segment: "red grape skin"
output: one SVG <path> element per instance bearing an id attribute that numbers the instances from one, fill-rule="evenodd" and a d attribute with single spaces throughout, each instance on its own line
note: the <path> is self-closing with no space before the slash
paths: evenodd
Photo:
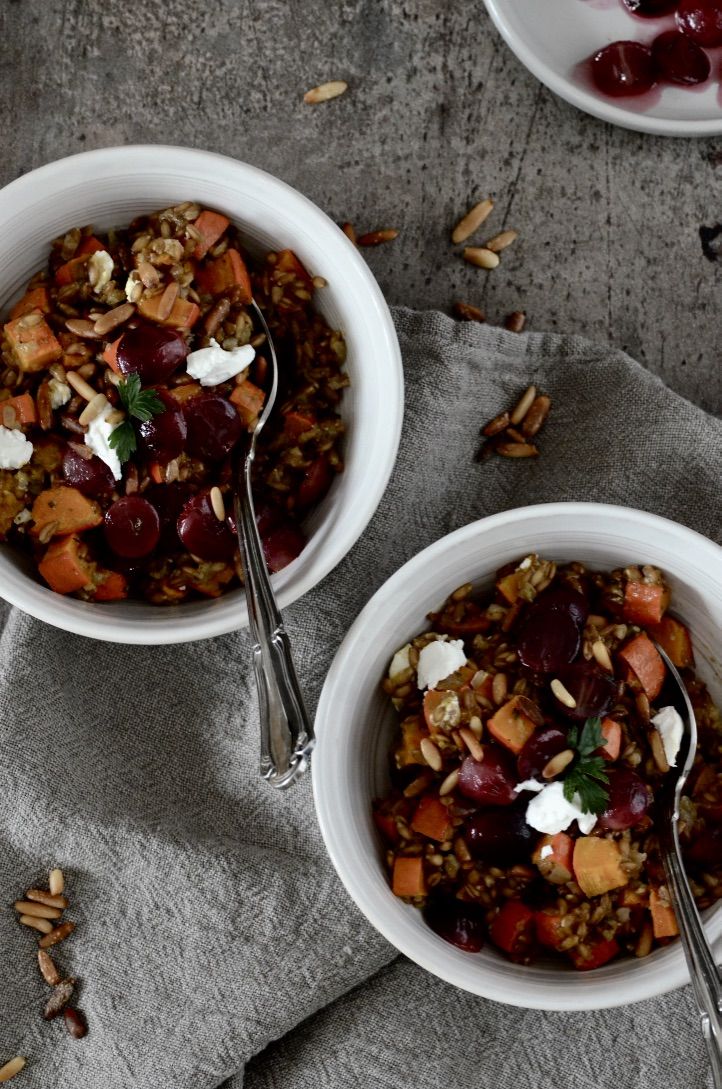
<path id="1" fill-rule="evenodd" d="M 230 530 L 226 521 L 220 521 L 216 516 L 211 503 L 208 489 L 190 498 L 184 505 L 177 520 L 177 531 L 182 544 L 190 553 L 207 562 L 226 562 L 231 560 L 238 543 Z"/>
<path id="2" fill-rule="evenodd" d="M 556 727 L 550 726 L 538 729 L 520 751 L 517 758 L 517 765 L 518 775 L 521 782 L 533 779 L 538 779 L 546 766 L 551 759 L 569 746 L 566 733 Z"/>
<path id="3" fill-rule="evenodd" d="M 539 596 L 529 609 L 520 626 L 518 641 L 518 656 L 523 665 L 537 672 L 554 672 L 573 661 L 580 649 L 582 630 L 588 614 L 588 606 L 583 596 L 569 587 L 556 585 Z"/>
<path id="4" fill-rule="evenodd" d="M 464 838 L 472 855 L 482 860 L 507 865 L 514 862 L 527 860 L 538 837 L 537 833 L 526 823 L 525 816 L 526 805 L 501 812 L 497 809 L 486 809 L 473 814 L 466 822 L 464 829 Z"/>
<path id="5" fill-rule="evenodd" d="M 477 952 L 483 947 L 486 931 L 483 911 L 479 905 L 471 902 L 465 902 L 444 894 L 437 894 L 430 897 L 424 909 L 424 918 L 428 926 L 443 939 L 468 952 Z"/>
<path id="6" fill-rule="evenodd" d="M 120 339 L 117 350 L 117 362 L 120 372 L 125 376 L 136 372 L 144 385 L 165 382 L 185 360 L 188 354 L 188 347 L 182 335 L 178 332 L 148 323 L 142 323 L 124 333 Z"/>
<path id="7" fill-rule="evenodd" d="M 645 816 L 650 803 L 650 793 L 648 787 L 634 771 L 625 767 L 609 770 L 609 798 L 607 807 L 598 819 L 598 828 L 607 831 L 620 831 L 634 826 Z"/>
<path id="8" fill-rule="evenodd" d="M 614 702 L 618 690 L 616 680 L 592 662 L 581 661 L 558 670 L 558 678 L 576 702 L 576 706 L 572 709 L 554 698 L 554 710 L 575 721 L 582 722 L 591 717 L 603 717 L 609 710 Z"/>
<path id="9" fill-rule="evenodd" d="M 84 495 L 96 498 L 107 498 L 112 494 L 117 484 L 110 469 L 101 459 L 94 455 L 88 459 L 76 451 L 70 443 L 67 448 L 63 458 L 62 467 L 64 479 Z"/>
<path id="10" fill-rule="evenodd" d="M 484 748 L 484 757 L 481 763 L 468 756 L 461 765 L 458 789 L 462 795 L 482 805 L 493 806 L 510 806 L 517 798 L 515 791 L 516 779 L 515 770 L 510 757 L 498 747 L 488 744 Z"/>
<path id="11" fill-rule="evenodd" d="M 155 548 L 160 536 L 160 521 L 157 511 L 148 500 L 136 495 L 122 497 L 114 502 L 105 514 L 104 533 L 108 545 L 115 554 L 123 558 L 132 559 L 146 556 Z"/>
<path id="12" fill-rule="evenodd" d="M 632 96 L 645 93 L 651 89 L 655 82 L 654 68 L 650 49 L 638 42 L 630 41 L 616 41 L 595 53 L 591 61 L 591 74 L 596 87 L 606 95 L 611 97 Z"/>
<path id="13" fill-rule="evenodd" d="M 210 395 L 193 398 L 187 405 L 185 411 L 188 432 L 187 443 L 188 451 L 192 456 L 213 461 L 225 457 L 233 448 L 240 438 L 242 430 L 241 420 L 234 406 L 222 397 Z"/>
<path id="14" fill-rule="evenodd" d="M 180 455 L 184 450 L 187 437 L 187 425 L 185 416 L 172 397 L 159 389 L 158 394 L 166 406 L 165 411 L 140 424 L 138 428 L 142 447 L 146 456 L 163 464 L 167 463 Z"/>
<path id="15" fill-rule="evenodd" d="M 634 14 L 642 18 L 657 18 L 674 12 L 680 0 L 624 0 L 625 6 Z"/>
<path id="16" fill-rule="evenodd" d="M 681 0 L 677 9 L 676 20 L 681 32 L 702 47 L 713 48 L 722 44 L 722 2 L 718 0 Z"/>
<path id="17" fill-rule="evenodd" d="M 702 48 L 690 38 L 677 31 L 672 30 L 659 35 L 652 44 L 652 54 L 659 78 L 668 82 L 684 85 L 694 85 L 704 82 L 710 75 L 711 67 L 709 58 Z"/>

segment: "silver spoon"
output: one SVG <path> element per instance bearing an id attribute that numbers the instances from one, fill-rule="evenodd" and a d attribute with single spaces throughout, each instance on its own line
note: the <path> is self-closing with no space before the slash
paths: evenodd
<path id="1" fill-rule="evenodd" d="M 679 803 L 685 783 L 693 765 L 697 744 L 697 724 L 688 693 L 679 673 L 664 650 L 655 644 L 667 667 L 669 680 L 670 702 L 686 724 L 676 766 L 665 775 L 655 797 L 658 820 L 660 850 L 692 985 L 700 1016 L 702 1031 L 709 1057 L 715 1089 L 722 1089 L 722 979 L 704 930 L 683 866 L 678 835 Z"/>
<path id="2" fill-rule="evenodd" d="M 315 740 L 294 667 L 290 645 L 270 580 L 256 521 L 252 491 L 251 476 L 258 437 L 274 406 L 278 388 L 278 361 L 270 332 L 259 306 L 253 300 L 250 305 L 266 338 L 271 359 L 270 382 L 263 410 L 252 433 L 239 466 L 234 503 L 235 520 L 245 578 L 244 583 L 253 643 L 253 661 L 259 700 L 261 742 L 260 751 L 260 768 L 262 776 L 275 787 L 284 788 L 292 784 L 306 769 Z"/>

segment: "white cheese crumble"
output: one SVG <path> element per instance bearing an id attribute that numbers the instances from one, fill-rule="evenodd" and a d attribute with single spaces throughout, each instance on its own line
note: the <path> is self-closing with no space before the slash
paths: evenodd
<path id="1" fill-rule="evenodd" d="M 419 689 L 433 688 L 467 663 L 463 640 L 449 640 L 445 637 L 440 637 L 434 641 L 428 644 L 420 651 L 417 669 L 417 681 Z"/>
<path id="2" fill-rule="evenodd" d="M 121 464 L 116 452 L 109 444 L 109 436 L 114 431 L 117 424 L 109 424 L 106 417 L 114 410 L 112 405 L 107 404 L 102 412 L 89 423 L 87 432 L 85 436 L 85 443 L 110 469 L 115 480 L 120 480 L 122 476 Z"/>
<path id="3" fill-rule="evenodd" d="M 533 779 L 529 779 L 521 782 L 514 788 L 517 793 L 524 791 L 528 791 L 538 793 L 544 789 L 547 784 L 538 781 Z"/>
<path id="4" fill-rule="evenodd" d="M 135 289 L 140 284 L 142 286 L 140 279 L 140 275 L 137 269 L 133 269 L 130 273 L 126 282 L 124 290 L 126 298 L 129 302 L 137 301 L 135 297 L 137 293 Z"/>
<path id="5" fill-rule="evenodd" d="M 222 348 L 215 339 L 211 337 L 210 346 L 190 353 L 187 359 L 187 370 L 189 375 L 199 381 L 202 386 L 215 386 L 236 376 L 248 366 L 255 357 L 255 350 L 249 343 L 227 351 Z"/>
<path id="6" fill-rule="evenodd" d="M 586 835 L 591 832 L 597 821 L 597 817 L 592 813 L 583 813 L 581 806 L 581 798 L 577 792 L 570 803 L 564 796 L 563 782 L 548 783 L 529 803 L 526 812 L 526 822 L 533 828 L 542 833 L 553 835 L 566 830 L 576 820 L 582 834 Z"/>
<path id="7" fill-rule="evenodd" d="M 667 762 L 670 767 L 675 767 L 684 731 L 684 722 L 673 706 L 662 707 L 651 720 L 661 738 Z"/>
<path id="8" fill-rule="evenodd" d="M 395 652 L 391 661 L 388 673 L 389 679 L 393 679 L 410 667 L 409 652 L 412 644 L 408 643 Z"/>
<path id="9" fill-rule="evenodd" d="M 104 250 L 100 250 L 91 254 L 88 264 L 88 270 L 89 280 L 96 294 L 100 292 L 107 284 L 110 280 L 114 269 L 114 263 L 110 254 Z"/>
<path id="10" fill-rule="evenodd" d="M 18 429 L 10 429 L 0 424 L 0 469 L 19 469 L 30 461 L 33 453 L 33 444 L 27 439 L 22 431 Z"/>
<path id="11" fill-rule="evenodd" d="M 553 848 L 551 844 L 546 844 L 540 848 L 539 857 L 541 861 L 553 854 Z"/>
<path id="12" fill-rule="evenodd" d="M 60 408 L 70 401 L 72 394 L 71 387 L 67 384 L 54 377 L 49 380 L 48 386 L 51 408 L 55 410 Z"/>

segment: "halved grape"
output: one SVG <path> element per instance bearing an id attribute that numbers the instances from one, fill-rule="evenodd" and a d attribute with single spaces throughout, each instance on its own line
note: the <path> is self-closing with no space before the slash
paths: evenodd
<path id="1" fill-rule="evenodd" d="M 497 808 L 481 810 L 468 819 L 464 828 L 464 837 L 469 849 L 473 856 L 484 861 L 508 864 L 528 859 L 539 835 L 526 823 L 525 816 L 526 804 L 501 811 Z"/>
<path id="2" fill-rule="evenodd" d="M 582 722 L 591 717 L 600 717 L 607 713 L 615 701 L 617 694 L 617 683 L 612 676 L 592 662 L 582 661 L 571 665 L 557 671 L 558 678 L 576 702 L 575 708 L 569 708 L 558 700 L 554 700 L 554 709 L 575 721 Z"/>
<path id="3" fill-rule="evenodd" d="M 231 532 L 226 520 L 222 521 L 217 518 L 209 497 L 209 489 L 195 495 L 185 503 L 177 520 L 177 532 L 182 543 L 188 551 L 203 561 L 214 562 L 228 561 L 232 558 L 237 545 L 237 540 Z"/>
<path id="4" fill-rule="evenodd" d="M 507 806 L 512 804 L 517 798 L 514 788 L 516 784 L 515 770 L 510 756 L 496 746 L 485 745 L 483 761 L 477 761 L 470 756 L 465 759 L 461 766 L 458 789 L 462 795 L 482 805 L 493 806 Z"/>
<path id="5" fill-rule="evenodd" d="M 303 550 L 306 543 L 306 539 L 302 531 L 292 523 L 287 522 L 269 529 L 262 536 L 262 544 L 264 553 L 269 570 L 273 573 L 278 572 L 292 562 Z"/>
<path id="6" fill-rule="evenodd" d="M 519 781 L 524 781 L 534 779 L 539 780 L 544 769 L 551 759 L 568 747 L 567 734 L 559 728 L 550 726 L 538 729 L 520 751 L 517 758 L 517 766 Z"/>
<path id="7" fill-rule="evenodd" d="M 722 45 L 722 0 L 681 0 L 677 9 L 676 20 L 681 32 L 701 46 L 707 48 L 711 48 Z"/>
<path id="8" fill-rule="evenodd" d="M 708 825 L 695 837 L 690 846 L 685 849 L 685 857 L 698 865 L 709 867 L 717 867 L 722 865 L 722 824 Z"/>
<path id="9" fill-rule="evenodd" d="M 674 12 L 680 0 L 623 0 L 626 7 L 634 14 L 643 18 L 657 18 Z"/>
<path id="10" fill-rule="evenodd" d="M 179 456 L 184 450 L 188 430 L 185 416 L 173 398 L 163 390 L 158 390 L 157 393 L 165 405 L 165 411 L 138 426 L 143 451 L 149 458 L 164 464 Z"/>
<path id="11" fill-rule="evenodd" d="M 603 830 L 620 831 L 634 826 L 644 817 L 649 807 L 651 798 L 649 788 L 631 768 L 621 767 L 609 771 L 609 799 L 607 807 L 598 819 L 598 827 Z"/>
<path id="12" fill-rule="evenodd" d="M 423 912 L 424 919 L 429 927 L 446 941 L 468 952 L 479 952 L 484 945 L 486 930 L 483 910 L 477 903 L 459 900 L 447 894 L 437 893 L 429 898 Z"/>
<path id="13" fill-rule="evenodd" d="M 63 457 L 62 468 L 64 479 L 71 485 L 87 496 L 98 498 L 110 497 L 116 486 L 113 475 L 109 468 L 101 459 L 94 455 L 87 457 L 75 450 L 73 444 L 69 444 Z"/>
<path id="14" fill-rule="evenodd" d="M 234 406 L 221 396 L 201 396 L 192 399 L 185 407 L 185 413 L 188 430 L 187 444 L 190 455 L 213 461 L 225 457 L 233 448 L 241 437 L 242 427 L 240 417 Z"/>
<path id="15" fill-rule="evenodd" d="M 651 89 L 655 82 L 655 72 L 650 49 L 637 41 L 615 41 L 593 55 L 591 62 L 591 73 L 593 81 L 599 90 L 611 97 L 633 96 L 645 93 Z"/>
<path id="16" fill-rule="evenodd" d="M 711 66 L 709 58 L 702 48 L 691 39 L 678 31 L 672 30 L 659 35 L 652 43 L 652 53 L 659 77 L 669 82 L 682 85 L 695 85 L 703 82 L 710 76 Z"/>
<path id="17" fill-rule="evenodd" d="M 108 546 L 118 556 L 130 559 L 146 556 L 155 548 L 160 536 L 160 520 L 157 512 L 150 502 L 139 495 L 129 495 L 116 500 L 106 512 L 104 522 L 104 533 Z"/>
<path id="18" fill-rule="evenodd" d="M 541 594 L 531 606 L 519 629 L 518 642 L 518 656 L 523 665 L 537 672 L 555 672 L 575 659 L 580 649 L 582 632 L 589 611 L 586 599 L 568 585 L 554 586 Z"/>
<path id="19" fill-rule="evenodd" d="M 188 354 L 188 347 L 182 335 L 176 331 L 149 323 L 142 323 L 124 333 L 120 339 L 117 350 L 117 365 L 123 375 L 137 373 L 143 384 L 164 383 L 185 360 Z"/>

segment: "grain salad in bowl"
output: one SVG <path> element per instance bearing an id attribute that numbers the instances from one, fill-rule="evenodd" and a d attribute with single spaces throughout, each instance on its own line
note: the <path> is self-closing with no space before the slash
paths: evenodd
<path id="1" fill-rule="evenodd" d="M 681 805 L 680 838 L 694 896 L 701 911 L 722 899 L 722 717 L 695 670 L 692 640 L 686 625 L 669 613 L 670 593 L 663 571 L 653 565 L 633 565 L 604 572 L 577 562 L 560 563 L 531 554 L 498 570 L 493 591 L 480 595 L 465 583 L 429 616 L 430 628 L 403 645 L 394 655 L 383 688 L 401 720 L 391 751 L 391 789 L 374 806 L 374 819 L 384 843 L 386 863 L 394 894 L 421 909 L 427 925 L 446 941 L 471 953 L 490 943 L 516 963 L 529 964 L 546 957 L 585 972 L 626 956 L 644 958 L 679 934 L 657 845 L 654 791 L 676 760 L 684 724 L 665 696 L 666 667 L 654 644 L 659 643 L 682 673 L 699 723 L 699 747 Z"/>
<path id="2" fill-rule="evenodd" d="M 264 332 L 255 327 L 249 304 L 255 298 L 265 313 L 279 357 L 281 383 L 278 408 L 263 431 L 255 463 L 254 490 L 257 517 L 269 570 L 280 571 L 301 553 L 307 539 L 301 524 L 343 469 L 341 401 L 347 383 L 344 335 L 331 327 L 314 306 L 314 294 L 326 281 L 312 277 L 291 249 L 277 249 L 253 260 L 228 216 L 190 200 L 136 217 L 128 227 L 106 230 L 75 226 L 52 243 L 47 265 L 35 274 L 3 323 L 0 362 L 0 540 L 31 556 L 40 578 L 54 591 L 99 603 L 132 597 L 158 606 L 220 596 L 237 587 L 242 576 L 231 512 L 234 456 L 263 409 L 268 363 Z"/>

